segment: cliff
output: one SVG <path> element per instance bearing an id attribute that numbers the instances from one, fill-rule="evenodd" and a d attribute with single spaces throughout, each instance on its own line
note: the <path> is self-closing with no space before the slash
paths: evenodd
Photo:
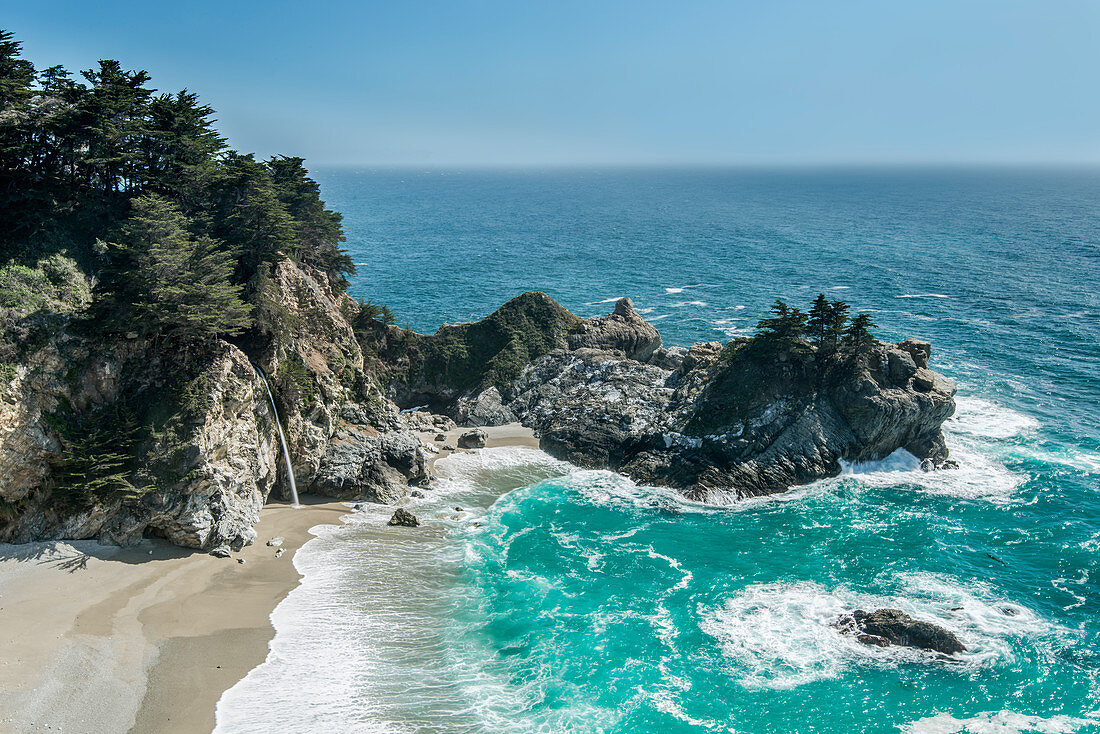
<path id="1" fill-rule="evenodd" d="M 277 486 L 283 493 L 287 484 L 271 404 L 254 364 L 267 372 L 286 435 L 300 490 L 337 498 L 393 501 L 427 475 L 421 442 L 364 368 L 364 358 L 348 319 L 358 306 L 332 286 L 324 272 L 283 259 L 275 266 L 268 310 L 279 318 L 237 345 L 220 339 L 199 352 L 163 351 L 156 339 L 112 338 L 87 333 L 63 317 L 32 331 L 18 343 L 19 363 L 0 385 L 0 541 L 97 538 L 104 542 L 125 543 L 144 536 L 159 536 L 183 546 L 201 549 L 249 544 L 260 509 Z"/>
<path id="2" fill-rule="evenodd" d="M 780 346 L 760 338 L 665 349 L 658 332 L 623 298 L 606 318 L 580 319 L 542 293 L 522 294 L 479 323 L 443 326 L 435 335 L 418 334 L 377 322 L 318 269 L 284 259 L 276 263 L 263 296 L 267 317 L 236 344 L 219 339 L 199 352 L 164 350 L 155 338 L 95 336 L 59 315 L 22 336 L 19 365 L 0 385 L 0 541 L 19 542 L 52 538 L 94 538 L 118 544 L 153 535 L 196 550 L 249 544 L 260 509 L 274 490 L 285 494 L 287 485 L 272 407 L 256 368 L 268 375 L 300 490 L 336 498 L 392 502 L 429 477 L 421 434 L 447 420 L 424 412 L 400 413 L 399 409 L 428 405 L 468 426 L 520 421 L 535 430 L 545 451 L 582 466 L 618 470 L 640 482 L 675 487 L 696 498 L 716 501 L 772 493 L 841 472 L 841 463 L 879 459 L 902 447 L 936 467 L 947 457 L 940 427 L 953 411 L 954 385 L 929 368 L 930 345 L 915 340 L 867 345 L 859 354 L 824 353 L 803 342 Z"/>

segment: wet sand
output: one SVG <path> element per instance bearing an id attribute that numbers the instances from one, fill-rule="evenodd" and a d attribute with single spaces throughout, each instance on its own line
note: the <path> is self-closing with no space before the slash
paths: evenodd
<path id="1" fill-rule="evenodd" d="M 86 541 L 0 545 L 0 732 L 206 732 L 213 730 L 215 707 L 220 695 L 266 658 L 273 635 L 269 614 L 301 579 L 292 563 L 293 553 L 312 537 L 308 529 L 324 524 L 337 524 L 350 508 L 338 502 L 306 495 L 301 509 L 271 503 L 262 510 L 256 543 L 225 560 L 151 539 L 126 549 Z M 487 446 L 539 445 L 529 430 L 515 424 L 487 429 Z M 455 444 L 463 429 L 456 429 L 441 442 L 426 434 L 424 441 L 438 447 Z M 277 559 L 267 540 L 282 536 L 284 553 Z M 431 461 L 451 452 L 441 449 Z"/>

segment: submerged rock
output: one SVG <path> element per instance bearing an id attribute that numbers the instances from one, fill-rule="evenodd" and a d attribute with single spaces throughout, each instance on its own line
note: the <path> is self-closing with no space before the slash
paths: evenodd
<path id="1" fill-rule="evenodd" d="M 229 547 L 225 545 L 221 545 L 214 548 L 209 551 L 209 555 L 220 558 L 227 558 L 231 557 L 231 553 Z"/>
<path id="2" fill-rule="evenodd" d="M 418 518 L 406 509 L 402 508 L 397 508 L 388 522 L 388 525 L 393 526 L 416 527 L 420 524 Z"/>
<path id="3" fill-rule="evenodd" d="M 842 616 L 835 624 L 842 632 L 856 635 L 856 639 L 862 643 L 884 647 L 891 645 L 907 646 L 947 654 L 954 654 L 967 651 L 965 647 L 952 632 L 935 624 L 914 619 L 900 610 L 887 608 L 873 611 L 869 613 L 858 609 L 847 615 Z"/>

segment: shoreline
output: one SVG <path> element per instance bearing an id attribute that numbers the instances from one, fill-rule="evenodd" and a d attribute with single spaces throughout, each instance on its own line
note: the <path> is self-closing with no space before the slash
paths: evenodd
<path id="1" fill-rule="evenodd" d="M 222 694 L 266 660 L 275 631 L 269 617 L 279 603 L 301 582 L 292 557 L 312 536 L 311 527 L 336 524 L 352 510 L 341 501 L 303 494 L 301 510 L 282 503 L 266 505 L 256 526 L 257 542 L 226 559 L 151 539 L 126 549 L 87 541 L 55 541 L 18 545 L 0 545 L 0 701 L 0 731 L 193 732 L 211 732 L 215 725 L 215 707 Z M 516 424 L 488 428 L 487 447 L 539 445 L 530 430 Z M 425 434 L 426 444 L 453 443 L 465 429 L 458 428 L 442 443 Z M 265 543 L 273 537 L 284 537 L 281 558 Z M 443 450 L 431 455 L 428 466 L 452 452 Z"/>

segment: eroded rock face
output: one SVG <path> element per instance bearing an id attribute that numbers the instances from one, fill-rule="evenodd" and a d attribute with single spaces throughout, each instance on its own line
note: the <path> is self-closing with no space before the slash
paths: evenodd
<path id="1" fill-rule="evenodd" d="M 950 655 L 965 652 L 966 648 L 951 631 L 931 623 L 915 619 L 897 609 L 881 609 L 870 612 L 856 609 L 851 614 L 842 616 L 835 624 L 842 632 L 855 635 L 859 641 L 865 644 L 883 647 L 894 645 L 913 647 Z"/>
<path id="2" fill-rule="evenodd" d="M 182 546 L 206 550 L 222 546 L 238 548 L 255 540 L 254 523 L 273 489 L 283 494 L 287 485 L 271 403 L 250 358 L 237 346 L 217 341 L 201 353 L 165 354 L 134 338 L 94 341 L 69 336 L 60 328 L 46 345 L 35 350 L 8 384 L 0 385 L 0 535 L 0 541 L 97 538 L 104 542 L 127 543 L 152 534 Z M 247 347 L 267 375 L 282 420 L 299 489 L 334 497 L 390 502 L 427 477 L 421 439 L 364 369 L 362 352 L 346 316 L 358 306 L 337 291 L 321 272 L 285 260 L 274 267 L 275 291 L 285 322 L 262 342 Z M 159 428 L 135 447 L 130 477 L 140 491 L 132 496 L 94 496 L 71 502 L 55 478 L 57 459 L 73 452 L 51 422 L 64 409 L 94 425 L 97 414 L 123 406 Z M 431 426 L 454 427 L 444 418 Z"/>
<path id="3" fill-rule="evenodd" d="M 491 386 L 474 397 L 462 397 L 458 399 L 455 408 L 456 421 L 462 425 L 479 426 L 498 426 L 512 423 L 518 420 L 513 411 L 504 406 L 500 391 L 495 386 Z"/>
<path id="4" fill-rule="evenodd" d="M 954 412 L 954 384 L 928 368 L 931 345 L 911 338 L 895 345 L 876 343 L 858 353 L 818 353 L 808 342 L 773 347 L 758 339 L 694 344 L 689 350 L 662 348 L 659 334 L 634 311 L 628 299 L 621 299 L 610 316 L 581 321 L 565 338 L 566 347 L 556 347 L 532 360 L 513 380 L 501 387 L 480 387 L 466 394 L 451 389 L 451 405 L 461 423 L 495 425 L 501 416 L 514 417 L 535 430 L 545 451 L 584 467 L 613 469 L 640 482 L 675 487 L 697 498 L 720 501 L 783 491 L 792 486 L 839 474 L 842 463 L 880 459 L 901 448 L 940 467 L 948 456 L 940 426 Z"/>
<path id="5" fill-rule="evenodd" d="M 661 338 L 657 329 L 643 319 L 634 309 L 630 298 L 622 298 L 617 301 L 613 312 L 605 317 L 587 320 L 573 333 L 566 338 L 570 349 L 592 349 L 621 352 L 627 358 L 642 362 L 647 362 L 662 345 Z"/>
<path id="6" fill-rule="evenodd" d="M 50 426 L 50 417 L 62 403 L 89 410 L 119 399 L 116 373 L 141 369 L 134 362 L 145 361 L 149 374 L 140 377 L 140 381 L 153 380 L 159 369 L 155 359 L 150 361 L 141 353 L 143 345 L 131 343 L 85 360 L 81 355 L 87 344 L 46 347 L 35 357 L 50 361 L 62 354 L 72 376 L 69 381 L 21 382 L 26 397 L 8 405 L 17 405 L 23 430 L 42 437 L 35 451 L 20 455 L 24 475 L 34 481 L 4 485 L 16 491 L 6 496 L 19 501 L 20 513 L 0 527 L 0 539 L 13 543 L 54 538 L 79 539 L 95 538 L 108 543 L 129 543 L 151 533 L 179 545 L 203 550 L 223 545 L 239 548 L 255 539 L 252 527 L 275 480 L 275 445 L 269 409 L 251 364 L 239 349 L 223 342 L 214 349 L 197 378 L 208 389 L 198 423 L 188 425 L 183 445 L 164 446 L 165 438 L 158 438 L 144 453 L 160 461 L 155 475 L 137 476 L 136 483 L 145 490 L 136 498 L 116 499 L 105 497 L 74 505 L 65 499 L 66 487 L 50 487 L 51 462 L 64 448 Z M 8 455 L 0 455 L 0 468 L 11 473 L 14 460 Z"/>
<path id="7" fill-rule="evenodd" d="M 488 436 L 486 432 L 478 428 L 465 432 L 459 436 L 457 443 L 458 448 L 474 449 L 483 448 L 486 446 Z"/>

